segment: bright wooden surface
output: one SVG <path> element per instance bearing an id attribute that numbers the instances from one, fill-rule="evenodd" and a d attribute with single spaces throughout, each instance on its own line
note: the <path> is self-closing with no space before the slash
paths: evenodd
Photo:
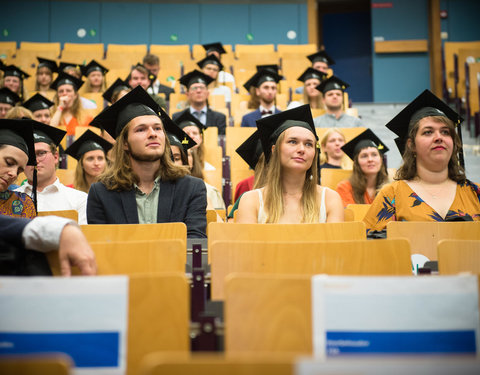
<path id="1" fill-rule="evenodd" d="M 54 353 L 50 354 L 27 354 L 10 356 L 6 355 L 2 355 L 0 358 L 0 373 L 4 375 L 26 375 L 30 374 L 47 375 L 66 375 L 70 374 L 70 369 L 73 363 L 70 357 L 64 354 L 58 353 Z"/>
<path id="2" fill-rule="evenodd" d="M 347 142 L 348 142 L 366 130 L 366 128 L 364 127 L 354 127 L 352 128 L 337 128 L 344 134 L 346 141 Z M 316 128 L 316 132 L 320 140 L 322 139 L 325 134 L 330 128 Z"/>
<path id="3" fill-rule="evenodd" d="M 480 240 L 463 240 L 460 239 L 456 240 L 442 240 L 438 242 L 438 258 L 439 274 L 456 274 L 462 272 L 470 272 L 474 274 L 480 274 Z"/>
<path id="4" fill-rule="evenodd" d="M 226 281 L 224 310 L 225 318 L 225 351 L 227 355 L 245 353 L 243 354 L 274 352 L 280 352 L 288 358 L 299 354 L 312 355 L 311 276 L 289 275 L 234 275 Z"/>
<path id="5" fill-rule="evenodd" d="M 457 90 L 458 88 L 458 98 L 466 98 L 466 84 L 465 65 L 467 58 L 472 58 L 473 56 L 473 61 L 480 61 L 480 44 L 477 48 L 471 49 L 460 49 L 458 52 L 458 74 L 459 80 Z M 478 91 L 478 84 L 477 89 Z"/>
<path id="6" fill-rule="evenodd" d="M 174 272 L 184 272 L 186 261 L 186 248 L 183 241 L 179 239 L 155 239 L 157 240 L 134 241 L 116 241 L 102 242 L 88 241 L 95 254 L 98 275 L 131 275 L 145 273 Z M 47 257 L 54 276 L 58 276 L 61 274 L 58 260 L 58 251 L 47 253 Z M 80 275 L 79 269 L 73 266 L 72 275 Z"/>
<path id="7" fill-rule="evenodd" d="M 352 210 L 354 217 L 353 216 L 353 221 L 362 221 L 365 216 L 371 205 L 369 204 L 348 204 L 346 208 L 350 210 Z"/>
<path id="8" fill-rule="evenodd" d="M 134 241 L 145 240 L 168 239 L 179 239 L 183 241 L 186 248 L 186 225 L 183 223 L 158 223 L 154 224 L 98 224 L 80 225 L 82 231 L 90 242 L 117 241 Z"/>
<path id="9" fill-rule="evenodd" d="M 186 374 L 207 375 L 294 375 L 294 361 L 281 355 L 243 356 L 238 356 L 202 353 L 201 354 L 163 353 L 154 353 L 146 357 L 142 363 L 140 375 L 182 375 Z"/>
<path id="10" fill-rule="evenodd" d="M 461 49 L 471 49 L 480 47 L 480 41 L 472 41 L 468 42 L 444 42 L 444 51 L 445 69 L 447 88 L 450 92 L 450 96 L 453 97 L 454 93 L 454 54 L 458 54 Z"/>
<path id="11" fill-rule="evenodd" d="M 404 239 L 390 240 L 322 241 L 269 242 L 261 241 L 216 241 L 208 248 L 211 261 L 212 299 L 224 299 L 225 278 L 229 275 L 237 272 L 242 273 L 269 274 L 295 274 L 310 275 L 324 273 L 334 275 L 411 275 L 410 249 L 408 241 Z"/>
<path id="12" fill-rule="evenodd" d="M 57 169 L 56 171 L 56 175 L 61 183 L 65 185 L 72 185 L 74 182 L 75 173 L 75 169 L 69 169 L 71 168 L 67 169 Z"/>
<path id="13" fill-rule="evenodd" d="M 245 54 L 253 54 L 251 53 L 257 54 L 270 53 L 275 52 L 274 49 L 274 44 L 236 44 L 235 47 L 235 55 L 239 58 L 243 56 Z"/>
<path id="14" fill-rule="evenodd" d="M 78 222 L 78 212 L 75 210 L 60 210 L 56 211 L 46 211 L 38 212 L 37 216 L 49 216 L 51 215 L 58 216 L 70 219 L 75 221 Z"/>
<path id="15" fill-rule="evenodd" d="M 480 73 L 480 62 L 479 62 L 469 64 L 469 77 L 468 77 L 470 85 L 470 113 L 473 117 L 474 114 L 480 110 L 479 89 L 479 84 L 478 84 Z"/>
<path id="16" fill-rule="evenodd" d="M 428 40 L 406 40 L 384 41 L 375 41 L 374 43 L 375 53 L 409 53 L 428 52 Z"/>
<path id="17" fill-rule="evenodd" d="M 129 290 L 128 323 L 127 356 L 127 375 L 138 375 L 140 364 L 145 355 L 158 351 L 167 352 L 179 351 L 188 352 L 190 348 L 189 328 L 190 310 L 189 300 L 190 296 L 190 288 L 184 273 L 167 275 L 135 275 L 130 277 Z"/>
<path id="18" fill-rule="evenodd" d="M 480 222 L 402 222 L 392 221 L 387 224 L 387 238 L 406 238 L 410 241 L 412 254 L 421 254 L 425 256 L 430 260 L 437 260 L 437 245 L 440 240 L 445 239 L 459 239 L 480 240 Z"/>
<path id="19" fill-rule="evenodd" d="M 339 182 L 347 179 L 352 175 L 352 170 L 348 169 L 321 168 L 321 177 L 320 181 L 322 186 L 325 186 L 335 190 Z"/>

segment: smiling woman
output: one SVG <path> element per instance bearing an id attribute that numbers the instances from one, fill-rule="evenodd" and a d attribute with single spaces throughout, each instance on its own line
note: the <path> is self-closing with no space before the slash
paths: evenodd
<path id="1" fill-rule="evenodd" d="M 256 121 L 265 156 L 265 160 L 268 162 L 266 184 L 263 188 L 245 192 L 240 201 L 236 222 L 241 223 L 310 223 L 343 221 L 343 208 L 338 193 L 328 188 L 317 185 L 318 178 L 317 173 L 318 149 L 316 145 L 318 141 L 309 106 L 305 105 Z"/>
<path id="2" fill-rule="evenodd" d="M 459 161 L 459 155 L 462 149 L 461 141 L 455 129 L 463 120 L 458 114 L 429 91 L 427 89 L 393 119 L 386 126 L 400 136 L 395 140 L 403 158 L 403 163 L 397 172 L 394 183 L 387 185 L 380 191 L 364 219 L 368 230 L 382 230 L 390 220 L 406 221 L 480 221 L 480 187 L 466 179 L 465 172 Z"/>

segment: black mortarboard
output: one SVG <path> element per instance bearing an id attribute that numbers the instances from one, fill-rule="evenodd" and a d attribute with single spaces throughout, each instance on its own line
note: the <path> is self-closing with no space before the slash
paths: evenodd
<path id="1" fill-rule="evenodd" d="M 175 145 L 183 148 L 184 152 L 187 153 L 188 149 L 192 148 L 192 147 L 196 146 L 196 142 L 190 137 L 168 117 L 162 117 L 162 121 L 165 127 L 166 132 L 171 145 Z"/>
<path id="2" fill-rule="evenodd" d="M 44 67 L 48 68 L 52 73 L 57 72 L 58 72 L 58 68 L 57 63 L 53 60 L 37 57 L 38 62 L 37 69 Z"/>
<path id="3" fill-rule="evenodd" d="M 57 90 L 59 86 L 66 84 L 72 85 L 76 92 L 82 86 L 84 82 L 82 80 L 75 77 L 69 74 L 62 72 L 60 72 L 55 80 L 51 83 L 50 88 Z"/>
<path id="4" fill-rule="evenodd" d="M 265 156 L 265 160 L 268 161 L 271 154 L 271 146 L 275 144 L 280 134 L 289 128 L 298 126 L 310 130 L 314 135 L 316 140 L 318 140 L 309 104 L 306 104 L 283 112 L 259 119 L 256 122 Z"/>
<path id="5" fill-rule="evenodd" d="M 335 76 L 331 76 L 323 81 L 318 85 L 316 89 L 320 91 L 324 94 L 329 91 L 332 90 L 338 90 L 345 91 L 350 85 Z"/>
<path id="6" fill-rule="evenodd" d="M 323 50 L 315 53 L 307 56 L 307 57 L 312 63 L 312 64 L 319 61 L 327 63 L 330 66 L 335 64 L 335 61 L 327 54 L 325 50 Z"/>
<path id="7" fill-rule="evenodd" d="M 140 116 L 151 115 L 160 117 L 159 113 L 163 115 L 164 111 L 160 107 L 141 86 L 138 86 L 110 106 L 106 108 L 92 120 L 90 124 L 99 128 L 104 129 L 114 138 L 118 136 L 124 127 L 133 119 Z"/>
<path id="8" fill-rule="evenodd" d="M 213 51 L 215 51 L 219 53 L 219 54 L 223 54 L 226 53 L 225 49 L 224 49 L 222 44 L 219 42 L 215 42 L 217 43 L 203 44 L 203 48 L 204 48 L 207 54 Z"/>
<path id="9" fill-rule="evenodd" d="M 115 82 L 110 86 L 107 89 L 102 95 L 104 99 L 105 99 L 109 102 L 112 103 L 112 97 L 114 93 L 120 91 L 130 89 L 130 87 L 127 82 L 126 82 L 119 78 L 117 78 Z"/>
<path id="10" fill-rule="evenodd" d="M 266 70 L 276 73 L 278 76 L 279 74 L 279 66 L 276 64 L 268 64 L 264 65 L 256 65 L 256 67 L 257 71 Z"/>
<path id="11" fill-rule="evenodd" d="M 18 79 L 22 80 L 31 76 L 30 75 L 23 71 L 18 67 L 14 65 L 5 65 L 0 68 L 4 71 L 4 77 L 10 76 L 14 76 L 20 78 Z"/>
<path id="12" fill-rule="evenodd" d="M 86 130 L 80 137 L 65 150 L 65 153 L 73 157 L 79 161 L 82 155 L 89 151 L 98 150 L 102 150 L 105 154 L 114 146 L 112 144 L 100 136 L 96 134 L 90 130 Z"/>
<path id="13" fill-rule="evenodd" d="M 54 103 L 47 98 L 42 95 L 38 93 L 34 94 L 30 99 L 23 103 L 23 107 L 27 108 L 28 109 L 32 112 L 34 112 L 39 110 L 48 109 L 54 105 Z"/>
<path id="14" fill-rule="evenodd" d="M 200 132 L 203 132 L 206 127 L 194 116 L 191 114 L 189 110 L 185 110 L 175 121 L 176 124 L 182 129 L 186 127 L 187 126 L 195 126 L 199 128 Z"/>
<path id="15" fill-rule="evenodd" d="M 76 63 L 62 62 L 60 62 L 59 65 L 58 71 L 60 72 L 64 72 L 65 69 L 70 68 L 78 70 L 81 72 L 81 65 Z"/>
<path id="16" fill-rule="evenodd" d="M 202 69 L 203 69 L 205 65 L 210 64 L 217 65 L 219 68 L 219 70 L 223 70 L 223 65 L 218 58 L 214 55 L 210 55 L 197 62 L 197 65 Z"/>
<path id="17" fill-rule="evenodd" d="M 36 121 L 28 119 L 0 119 L 0 145 L 10 145 L 18 148 L 24 152 L 28 157 L 27 165 L 36 165 L 36 159 L 33 135 L 33 125 Z"/>
<path id="18" fill-rule="evenodd" d="M 262 145 L 259 134 L 259 130 L 257 130 L 235 150 L 249 166 L 250 168 L 254 170 L 263 151 Z"/>
<path id="19" fill-rule="evenodd" d="M 368 147 L 372 147 L 376 148 L 383 154 L 390 150 L 385 145 L 370 129 L 366 129 L 366 130 L 342 146 L 341 149 L 353 160 L 356 155 L 363 149 Z"/>
<path id="20" fill-rule="evenodd" d="M 9 104 L 13 106 L 17 103 L 21 101 L 20 97 L 15 93 L 9 89 L 5 87 L 0 89 L 0 103 Z"/>
<path id="21" fill-rule="evenodd" d="M 34 121 L 33 125 L 33 129 L 34 143 L 41 143 L 54 144 L 58 147 L 63 138 L 66 134 L 66 131 L 60 129 L 53 126 L 48 125 L 35 121 Z"/>
<path id="22" fill-rule="evenodd" d="M 262 69 L 258 71 L 244 84 L 244 88 L 248 91 L 249 91 L 251 87 L 257 87 L 257 88 L 263 83 L 269 81 L 277 83 L 283 78 L 282 76 L 269 69 Z"/>
<path id="23" fill-rule="evenodd" d="M 82 74 L 86 77 L 92 72 L 94 71 L 98 71 L 105 75 L 109 70 L 94 60 L 92 60 L 86 65 L 81 67 Z"/>
<path id="24" fill-rule="evenodd" d="M 457 126 L 463 122 L 463 118 L 429 90 L 425 90 L 411 102 L 399 113 L 391 120 L 386 125 L 386 127 L 396 134 L 398 137 L 395 141 L 399 150 L 402 155 L 407 141 L 409 132 L 414 123 L 425 117 L 434 116 L 443 116 L 449 118 L 455 125 L 461 141 L 462 141 L 461 131 L 461 127 Z M 463 156 L 463 151 L 459 149 L 459 159 L 462 166 L 464 165 Z"/>
<path id="25" fill-rule="evenodd" d="M 318 81 L 322 81 L 328 76 L 324 73 L 318 70 L 308 67 L 297 80 L 303 82 L 307 81 L 306 80 L 314 78 L 320 80 Z"/>
<path id="26" fill-rule="evenodd" d="M 183 85 L 188 88 L 193 84 L 198 83 L 202 83 L 206 85 L 207 87 L 213 80 L 213 78 L 197 70 L 194 70 L 180 77 L 179 82 Z"/>

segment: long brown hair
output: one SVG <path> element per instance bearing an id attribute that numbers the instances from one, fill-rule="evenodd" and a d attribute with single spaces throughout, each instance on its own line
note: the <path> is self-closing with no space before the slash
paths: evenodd
<path id="1" fill-rule="evenodd" d="M 116 142 L 112 149 L 113 161 L 107 168 L 103 174 L 99 176 L 99 181 L 104 184 L 108 190 L 121 191 L 127 191 L 132 189 L 134 185 L 139 183 L 138 176 L 133 172 L 130 156 L 130 152 L 124 149 L 124 145 L 128 143 L 128 131 L 130 124 L 129 122 L 122 130 L 116 140 Z M 164 181 L 171 181 L 183 177 L 188 174 L 188 168 L 183 166 L 177 166 L 171 158 L 171 153 L 170 144 L 168 138 L 165 133 L 165 149 L 163 154 L 160 159 L 160 165 L 155 177 L 159 177 Z"/>
<path id="2" fill-rule="evenodd" d="M 277 223 L 284 211 L 283 190 L 282 178 L 283 174 L 281 163 L 280 151 L 281 145 L 285 137 L 285 131 L 278 138 L 271 156 L 270 160 L 267 165 L 267 183 L 264 188 L 265 196 L 265 206 L 267 214 L 267 223 Z M 318 152 L 318 148 L 315 148 L 315 155 L 311 166 L 306 172 L 303 188 L 301 203 L 303 210 L 303 214 L 302 223 L 316 223 L 319 219 L 320 208 L 318 204 L 317 193 L 317 186 L 316 181 L 318 181 L 317 167 Z"/>
<path id="3" fill-rule="evenodd" d="M 84 126 L 88 124 L 84 124 L 85 120 L 86 120 L 87 116 L 86 112 L 81 104 L 81 100 L 78 92 L 74 87 L 74 91 L 76 96 L 70 109 L 72 116 L 77 119 L 79 126 Z M 54 96 L 54 106 L 53 113 L 55 113 L 59 104 L 58 89 Z M 64 116 L 63 112 L 60 120 L 60 124 L 65 124 Z"/>
<path id="4" fill-rule="evenodd" d="M 201 148 L 196 148 L 191 150 L 191 153 L 193 162 L 192 167 L 190 170 L 190 174 L 195 177 L 199 178 L 203 180 L 204 178 L 203 171 L 204 167 L 204 163 L 202 162 L 201 157 L 199 152 Z"/>
<path id="5" fill-rule="evenodd" d="M 367 178 L 362 171 L 358 161 L 359 156 L 358 152 L 354 158 L 353 169 L 352 174 L 349 179 L 352 187 L 354 200 L 357 204 L 362 204 L 366 203 L 364 199 L 364 195 L 366 191 L 367 187 Z M 382 162 L 381 167 L 376 177 L 375 187 L 376 191 L 375 196 L 383 185 L 388 182 L 388 174 L 385 165 L 383 161 L 383 155 L 379 152 Z"/>
<path id="6" fill-rule="evenodd" d="M 420 121 L 425 118 L 429 118 L 433 121 L 445 124 L 448 128 L 453 141 L 453 149 L 451 157 L 448 164 L 448 177 L 452 180 L 458 183 L 464 183 L 466 179 L 464 168 L 459 164 L 458 152 L 462 149 L 462 144 L 458 135 L 455 130 L 455 126 L 451 120 L 443 116 L 429 116 L 421 119 L 414 123 L 409 130 L 404 152 L 402 156 L 403 162 L 399 169 L 397 170 L 394 180 L 413 180 L 417 175 L 417 167 L 415 147 L 415 138 L 419 129 Z"/>

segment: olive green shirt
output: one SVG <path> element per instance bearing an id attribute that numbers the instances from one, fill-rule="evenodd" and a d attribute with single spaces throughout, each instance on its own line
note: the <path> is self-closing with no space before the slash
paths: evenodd
<path id="1" fill-rule="evenodd" d="M 149 194 L 146 194 L 140 190 L 138 186 L 135 183 L 135 193 L 137 208 L 139 223 L 142 224 L 157 223 L 158 204 L 160 189 L 160 177 L 157 177 L 154 182 L 154 186 L 152 190 Z"/>

